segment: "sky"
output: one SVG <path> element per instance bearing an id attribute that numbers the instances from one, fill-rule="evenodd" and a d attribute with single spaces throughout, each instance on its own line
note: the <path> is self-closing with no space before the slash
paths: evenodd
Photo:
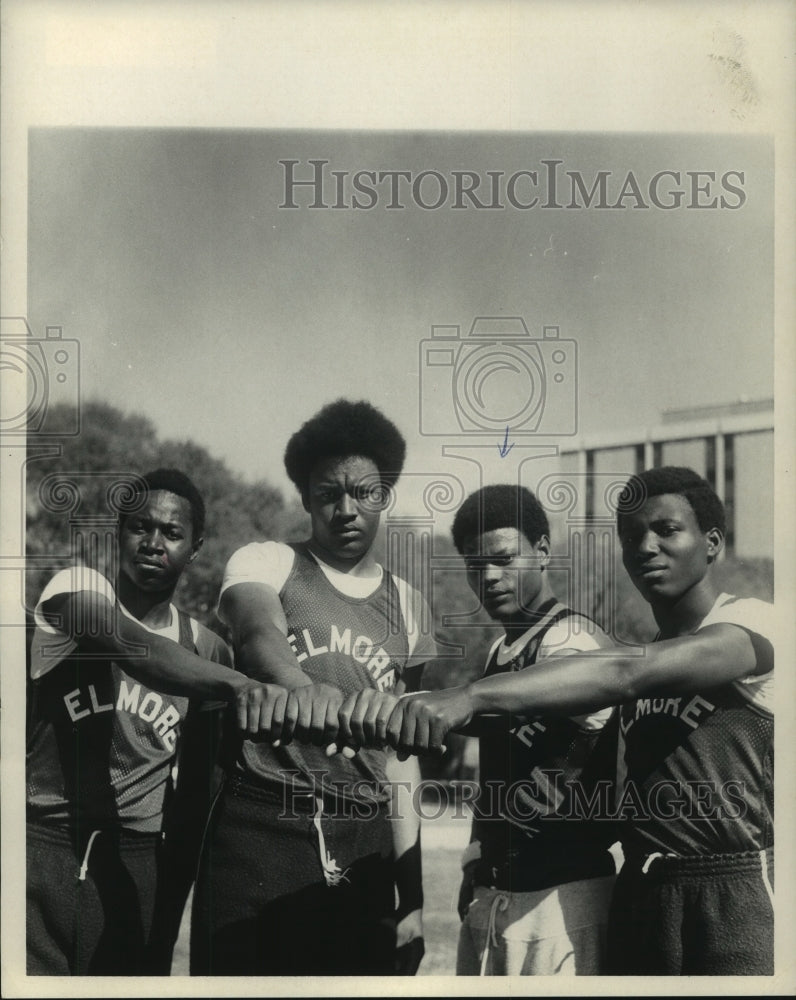
<path id="1" fill-rule="evenodd" d="M 31 130 L 29 145 L 28 317 L 35 336 L 54 323 L 81 345 L 81 399 L 103 399 L 151 418 L 162 437 L 196 440 L 248 479 L 264 478 L 290 493 L 281 458 L 289 435 L 322 405 L 340 396 L 369 399 L 395 421 L 408 441 L 407 472 L 428 473 L 454 468 L 441 447 L 476 444 L 486 479 L 505 478 L 510 463 L 501 460 L 498 446 L 506 441 L 520 445 L 569 446 L 580 437 L 656 426 L 664 410 L 773 395 L 773 144 L 768 137 L 694 134 L 340 130 L 69 128 Z M 470 363 L 474 380 L 464 389 L 468 351 L 489 349 L 490 334 L 470 330 L 475 317 L 522 318 L 528 330 L 518 349 L 536 361 L 516 371 Z M 388 180 L 353 207 L 357 171 L 410 171 L 394 196 Z M 431 326 L 455 327 L 448 363 L 430 366 Z M 473 174 L 479 207 L 455 208 L 454 171 Z M 457 421 L 455 393 L 479 391 L 476 418 L 463 433 Z M 567 377 L 558 385 L 543 327 L 558 327 Z M 604 171 L 607 209 L 571 191 L 573 173 L 589 189 Z M 542 419 L 533 438 L 522 414 L 521 396 L 540 395 Z M 315 188 L 285 185 L 317 176 L 312 160 L 323 160 L 322 208 L 315 207 Z M 667 210 L 651 204 L 650 183 L 661 172 L 659 201 L 672 204 L 671 190 L 685 191 L 679 207 Z M 556 159 L 556 196 L 548 187 Z M 542 368 L 545 384 L 527 381 Z"/>

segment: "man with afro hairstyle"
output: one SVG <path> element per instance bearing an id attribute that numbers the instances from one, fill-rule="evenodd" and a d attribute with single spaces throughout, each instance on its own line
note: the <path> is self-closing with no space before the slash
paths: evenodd
<path id="1" fill-rule="evenodd" d="M 625 859 L 615 889 L 609 922 L 607 971 L 619 975 L 771 975 L 774 971 L 773 936 L 773 605 L 757 599 L 742 599 L 720 592 L 715 573 L 725 534 L 724 507 L 709 484 L 690 469 L 666 466 L 630 477 L 618 501 L 617 525 L 624 565 L 634 585 L 649 603 L 659 630 L 656 640 L 638 650 L 619 649 L 544 661 L 533 670 L 484 678 L 465 687 L 404 699 L 387 724 L 388 742 L 405 750 L 439 749 L 448 731 L 468 724 L 478 713 L 513 712 L 528 716 L 569 715 L 620 703 L 626 779 L 616 810 L 625 823 L 621 839 Z"/>
<path id="2" fill-rule="evenodd" d="M 227 701 L 237 709 L 238 723 L 245 732 L 256 733 L 274 707 L 276 691 L 231 670 L 231 654 L 221 639 L 171 603 L 179 579 L 202 547 L 205 512 L 201 496 L 189 478 L 177 469 L 158 469 L 140 478 L 141 505 L 118 522 L 118 572 L 114 581 L 84 564 L 61 570 L 47 583 L 35 608 L 35 630 L 31 644 L 26 757 L 27 793 L 27 967 L 29 975 L 135 975 L 169 971 L 171 952 L 195 866 L 204 817 L 199 814 L 210 784 L 212 747 L 198 739 L 190 753 L 182 744 L 191 703 Z M 179 815 L 163 843 L 164 809 L 168 804 L 176 755 L 180 750 Z M 280 704 L 286 704 L 286 692 L 278 692 Z M 164 866 L 164 850 L 172 860 Z"/>
<path id="3" fill-rule="evenodd" d="M 607 725 L 613 713 L 610 709 L 564 717 L 539 717 L 530 722 L 482 728 L 479 737 L 479 797 L 474 803 L 473 835 L 464 856 L 459 908 L 462 920 L 457 959 L 458 975 L 596 975 L 603 971 L 607 915 L 616 867 L 609 849 L 615 828 L 603 818 L 592 821 L 572 809 L 575 794 L 590 800 L 599 786 L 608 795 L 616 770 L 615 726 Z M 484 670 L 484 677 L 529 670 L 547 657 L 600 649 L 611 642 L 597 625 L 558 601 L 549 581 L 550 533 L 546 514 L 533 492 L 516 485 L 489 485 L 470 495 L 457 512 L 452 529 L 454 544 L 464 558 L 469 586 L 504 633 L 491 647 Z"/>
<path id="4" fill-rule="evenodd" d="M 290 693 L 284 726 L 276 743 L 235 740 L 227 755 L 227 776 L 207 833 L 194 902 L 191 972 L 209 975 L 380 975 L 415 971 L 423 952 L 419 819 L 412 807 L 412 790 L 420 778 L 416 757 L 401 761 L 384 746 L 334 753 L 341 716 L 354 728 L 365 714 L 386 720 L 398 697 L 436 651 L 431 636 L 419 634 L 418 623 L 427 619 L 419 593 L 377 563 L 373 551 L 381 516 L 404 463 L 405 443 L 397 428 L 370 403 L 339 400 L 324 407 L 289 439 L 284 462 L 311 520 L 311 537 L 304 543 L 255 542 L 235 551 L 226 566 L 218 612 L 231 630 L 237 666 L 252 677 L 287 687 Z"/>

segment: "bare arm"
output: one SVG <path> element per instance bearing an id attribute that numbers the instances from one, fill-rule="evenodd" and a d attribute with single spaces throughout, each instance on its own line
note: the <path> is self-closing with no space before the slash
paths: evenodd
<path id="1" fill-rule="evenodd" d="M 272 684 L 278 684 L 290 692 L 282 728 L 274 733 L 284 745 L 294 738 L 317 745 L 327 745 L 334 742 L 338 731 L 338 712 L 343 700 L 342 692 L 335 686 L 316 682 L 301 669 L 294 652 L 287 639 L 288 629 L 287 621 L 277 592 L 267 584 L 255 582 L 233 584 L 222 596 L 218 613 L 231 629 L 238 667 L 250 677 Z"/>
<path id="2" fill-rule="evenodd" d="M 253 734 L 270 729 L 274 712 L 285 699 L 285 692 L 273 686 L 256 683 L 242 674 L 192 653 L 170 639 L 149 631 L 137 621 L 126 615 L 106 597 L 93 590 L 57 594 L 41 608 L 47 618 L 57 619 L 59 629 L 73 639 L 89 639 L 95 649 L 122 662 L 127 673 L 148 686 L 165 693 L 212 701 L 225 701 L 235 706 L 239 728 Z"/>
<path id="3" fill-rule="evenodd" d="M 536 664 L 532 670 L 483 678 L 472 685 L 474 711 L 526 711 L 530 707 L 534 714 L 577 714 L 632 700 L 645 695 L 659 696 L 690 693 L 770 670 L 773 663 L 758 647 L 749 632 L 736 625 L 715 624 L 691 635 L 642 646 L 642 656 L 615 649 L 608 649 L 593 653 L 549 658 Z"/>
<path id="4" fill-rule="evenodd" d="M 447 732 L 465 726 L 479 713 L 511 713 L 524 716 L 581 714 L 648 695 L 686 694 L 773 669 L 771 646 L 737 625 L 717 624 L 706 627 L 695 634 L 648 645 L 636 656 L 622 649 L 609 649 L 575 655 L 550 657 L 536 664 L 533 669 L 486 677 L 462 687 L 418 695 L 404 700 L 393 712 L 387 728 L 388 743 L 402 749 L 439 751 Z"/>
<path id="5" fill-rule="evenodd" d="M 288 625 L 278 594 L 273 588 L 263 583 L 247 582 L 235 584 L 223 593 L 219 607 L 219 615 L 231 628 L 238 667 L 249 676 L 272 683 L 278 683 L 290 689 L 312 683 L 311 678 L 300 669 L 296 656 L 287 639 Z"/>

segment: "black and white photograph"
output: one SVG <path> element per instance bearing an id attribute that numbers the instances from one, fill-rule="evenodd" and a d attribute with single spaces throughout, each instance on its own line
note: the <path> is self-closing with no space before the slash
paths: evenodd
<path id="1" fill-rule="evenodd" d="M 2 550 L 0 554 L 3 808 L 2 971 L 4 996 L 313 996 L 341 987 L 363 995 L 767 994 L 793 990 L 792 675 L 774 672 L 774 647 L 793 639 L 793 158 L 793 9 L 786 4 L 470 3 L 11 3 L 3 4 Z"/>

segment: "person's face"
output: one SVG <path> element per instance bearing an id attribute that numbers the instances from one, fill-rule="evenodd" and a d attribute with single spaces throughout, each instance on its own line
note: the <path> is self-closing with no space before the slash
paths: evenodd
<path id="1" fill-rule="evenodd" d="M 633 583 L 649 603 L 677 601 L 705 578 L 708 567 L 715 559 L 724 543 L 721 534 L 716 528 L 703 533 L 700 528 L 694 510 L 684 497 L 674 494 L 666 494 L 649 498 L 638 512 L 623 516 L 619 525 L 620 542 L 622 547 L 623 563 Z"/>
<path id="2" fill-rule="evenodd" d="M 119 532 L 120 572 L 139 590 L 151 593 L 173 590 L 183 571 L 196 556 L 202 543 L 202 539 L 193 540 L 191 505 L 188 500 L 165 490 L 150 492 L 144 507 L 126 518 Z"/>
<path id="3" fill-rule="evenodd" d="M 489 531 L 465 540 L 463 548 L 468 583 L 492 619 L 504 624 L 521 624 L 537 610 L 547 597 L 542 569 L 549 562 L 549 540 L 543 535 L 535 544 L 513 526 Z"/>
<path id="4" fill-rule="evenodd" d="M 378 468 L 372 460 L 361 456 L 348 456 L 321 460 L 313 467 L 304 504 L 311 516 L 312 540 L 322 558 L 337 569 L 349 569 L 367 554 L 375 541 L 382 511 L 386 505 L 388 491 L 382 486 Z"/>

